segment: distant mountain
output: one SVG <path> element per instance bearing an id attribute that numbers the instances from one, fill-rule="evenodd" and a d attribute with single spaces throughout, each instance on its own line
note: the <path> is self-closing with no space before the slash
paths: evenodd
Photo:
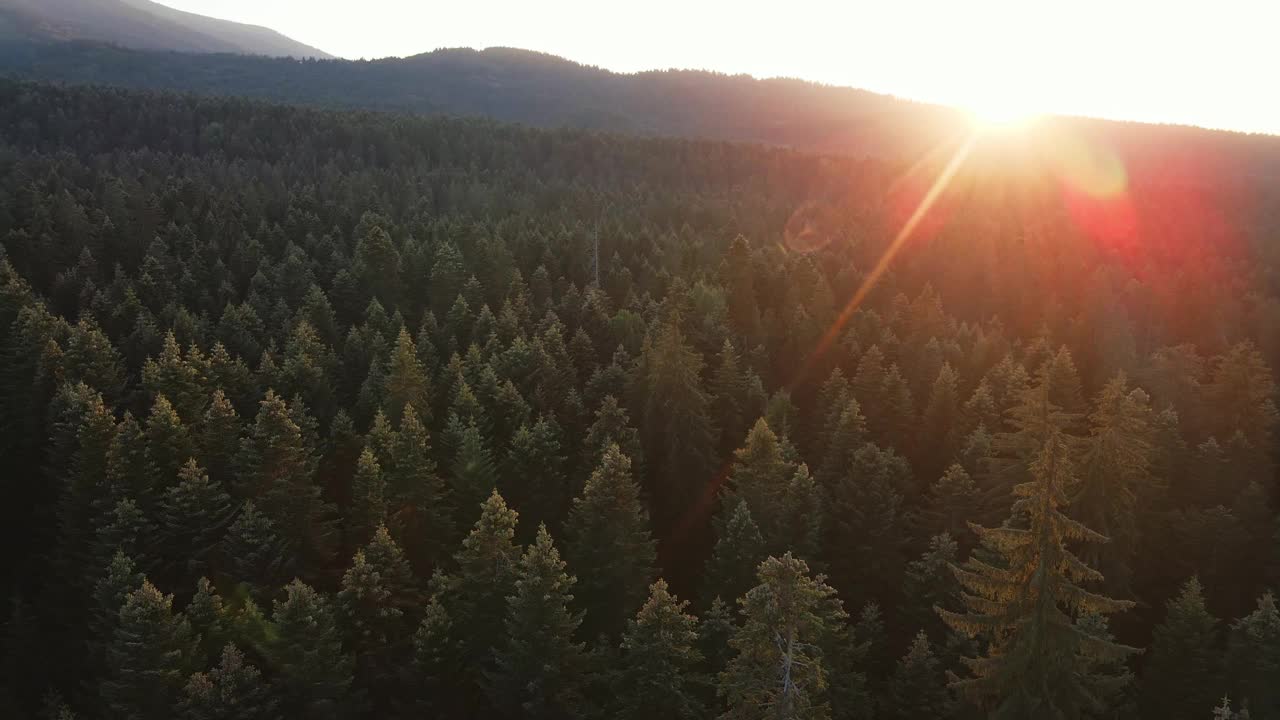
<path id="1" fill-rule="evenodd" d="M 48 41 L 83 40 L 145 50 L 166 50 L 193 53 L 230 53 L 279 57 L 326 58 L 330 55 L 266 28 L 211 18 L 178 10 L 147 0 L 0 0 L 0 38 L 23 38 Z"/>
<path id="2" fill-rule="evenodd" d="M 571 127 L 616 132 L 771 144 L 824 153 L 915 160 L 955 141 L 970 127 L 960 111 L 869 92 L 790 79 L 759 79 L 700 71 L 672 70 L 622 74 L 576 63 L 552 55 L 508 48 L 439 50 L 411 57 L 368 61 L 280 59 L 227 54 L 209 55 L 136 51 L 87 43 L 40 43 L 0 37 L 0 72 L 25 78 L 244 97 L 320 107 L 483 117 L 541 127 Z M 1148 176 L 1201 182 L 1195 178 L 1261 176 L 1280 181 L 1280 138 L 1171 126 L 1061 118 L 1044 121 L 1045 130 L 1065 126 L 1099 140 L 1119 154 L 1129 170 L 1142 169 Z"/>

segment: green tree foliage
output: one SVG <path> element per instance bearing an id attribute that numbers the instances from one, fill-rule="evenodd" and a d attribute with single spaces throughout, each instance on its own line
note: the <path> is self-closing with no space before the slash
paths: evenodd
<path id="1" fill-rule="evenodd" d="M 735 654 L 720 678 L 720 692 L 727 706 L 724 718 L 830 718 L 830 671 L 824 661 L 824 647 L 828 638 L 847 618 L 833 589 L 825 584 L 821 576 L 812 577 L 805 562 L 786 554 L 781 558 L 772 557 L 761 563 L 758 573 L 759 584 L 744 596 L 741 605 L 742 623 L 729 643 Z"/>
<path id="2" fill-rule="evenodd" d="M 230 497 L 220 486 L 214 483 L 194 459 L 189 459 L 178 473 L 178 482 L 167 489 L 158 510 L 165 560 L 174 573 L 188 582 L 206 571 L 231 521 L 233 513 Z"/>
<path id="3" fill-rule="evenodd" d="M 1083 523 L 1108 537 L 1108 542 L 1086 552 L 1082 558 L 1099 569 L 1107 579 L 1107 587 L 1115 594 L 1125 593 L 1133 571 L 1131 565 L 1137 542 L 1137 499 L 1150 481 L 1150 468 L 1153 449 L 1147 394 L 1140 390 L 1128 391 L 1126 378 L 1122 375 L 1109 382 L 1098 397 L 1095 409 L 1090 418 L 1090 436 L 1086 443 L 1080 465 L 1080 482 L 1072 494 L 1072 511 Z"/>
<path id="4" fill-rule="evenodd" d="M 1231 624 L 1227 668 L 1237 697 L 1246 705 L 1252 717 L 1269 717 L 1280 713 L 1280 690 L 1275 681 L 1280 669 L 1280 615 L 1274 595 L 1267 593 L 1257 600 L 1257 610 Z"/>
<path id="5" fill-rule="evenodd" d="M 677 523 L 687 508 L 694 507 L 716 469 L 712 450 L 716 445 L 716 431 L 709 413 L 710 401 L 700 378 L 704 362 L 699 354 L 689 346 L 677 322 L 669 322 L 646 340 L 637 370 L 635 395 L 640 409 L 640 428 L 645 455 L 656 481 L 659 523 L 664 528 Z"/>
<path id="6" fill-rule="evenodd" d="M 671 594 L 665 581 L 659 579 L 650 587 L 648 599 L 627 626 L 621 641 L 622 658 L 621 672 L 617 682 L 618 717 L 634 720 L 653 717 L 665 717 L 686 720 L 703 717 L 704 710 L 697 686 L 703 681 L 697 672 L 704 658 L 698 650 L 698 619 L 684 611 L 688 603 Z"/>
<path id="7" fill-rule="evenodd" d="M 514 541 L 518 516 L 494 490 L 483 505 L 479 519 L 455 556 L 456 573 L 438 575 L 431 580 L 436 600 L 448 618 L 451 630 L 447 641 L 456 651 L 464 678 L 472 690 L 480 687 L 484 672 L 492 669 L 493 650 L 500 646 L 506 636 L 504 631 L 508 597 L 514 593 L 521 551 Z"/>
<path id="8" fill-rule="evenodd" d="M 420 359 L 414 342 L 406 329 L 401 328 L 391 353 L 385 386 L 385 397 L 382 408 L 392 422 L 399 423 L 406 405 L 412 405 L 421 417 L 430 418 L 429 390 L 430 386 L 426 371 Z"/>
<path id="9" fill-rule="evenodd" d="M 272 720 L 279 717 L 276 708 L 277 704 L 270 688 L 257 668 L 246 662 L 243 653 L 233 644 L 227 644 L 223 650 L 219 664 L 208 672 L 198 672 L 192 675 L 184 687 L 182 696 L 178 704 L 176 716 L 185 720 Z"/>
<path id="10" fill-rule="evenodd" d="M 951 683 L 955 689 L 990 708 L 993 717 L 1022 717 L 1057 714 L 1068 717 L 1097 708 L 1099 679 L 1089 673 L 1097 661 L 1122 657 L 1133 649 L 1081 632 L 1070 613 L 1114 613 L 1132 606 L 1085 590 L 1080 583 L 1102 581 L 1102 575 L 1082 562 L 1066 544 L 1105 542 L 1105 538 L 1064 514 L 1067 488 L 1075 481 L 1071 455 L 1063 430 L 1064 416 L 1049 399 L 1046 385 L 1026 391 L 1020 416 L 1037 431 L 1038 448 L 1033 453 L 1028 471 L 1032 480 L 1015 486 L 1011 522 L 999 528 L 973 527 L 985 549 L 993 556 L 991 562 L 973 556 L 956 574 L 965 588 L 966 613 L 938 610 L 949 625 L 969 637 L 981 634 L 990 643 L 986 655 L 964 660 L 972 675 Z"/>
<path id="11" fill-rule="evenodd" d="M 622 632 L 626 619 L 644 600 L 648 585 L 655 575 L 656 544 L 651 535 L 648 514 L 640 501 L 639 492 L 631 473 L 631 462 L 616 445 L 610 445 L 588 481 L 581 496 L 575 499 L 565 526 L 566 542 L 565 559 L 580 577 L 575 594 L 576 606 L 584 611 L 583 634 L 590 638 L 601 632 L 613 638 Z"/>
<path id="12" fill-rule="evenodd" d="M 916 636 L 907 654 L 899 660 L 893 675 L 889 682 L 882 717 L 910 720 L 942 719 L 952 717 L 952 701 L 947 690 L 944 676 L 939 663 L 934 655 L 927 636 L 922 630 Z"/>
<path id="13" fill-rule="evenodd" d="M 740 597 L 754 585 L 757 566 L 766 555 L 764 540 L 745 500 L 739 500 L 724 526 L 719 532 L 712 556 L 708 561 L 706 569 L 706 586 L 704 593 L 707 599 L 726 596 L 734 598 Z"/>
<path id="14" fill-rule="evenodd" d="M 1155 628 L 1155 635 L 1144 666 L 1141 685 L 1141 707 L 1145 717 L 1176 718 L 1203 718 L 1204 708 L 1212 705 L 1222 686 L 1218 620 L 1206 608 L 1201 585 L 1196 578 L 1191 578 L 1182 589 L 1179 595 L 1167 602 L 1164 621 Z"/>
<path id="15" fill-rule="evenodd" d="M 166 719 L 172 717 L 172 709 L 195 660 L 197 639 L 185 617 L 172 611 L 173 596 L 163 594 L 148 582 L 144 581 L 141 586 L 128 594 L 122 607 L 106 656 L 108 673 L 101 686 L 102 706 L 111 717 Z"/>
<path id="16" fill-rule="evenodd" d="M 349 515 L 349 525 L 348 530 L 351 540 L 361 542 L 366 538 L 371 536 L 375 528 L 385 523 L 387 518 L 387 492 L 386 481 L 381 468 L 373 452 L 366 448 L 358 458 L 352 489 L 352 509 Z"/>
<path id="17" fill-rule="evenodd" d="M 330 602 L 309 586 L 296 579 L 285 587 L 284 597 L 275 601 L 272 615 L 274 634 L 268 654 L 279 675 L 275 682 L 281 701 L 281 713 L 289 717 L 339 718 L 346 716 L 353 706 L 352 688 L 354 661 L 343 649 L 341 634 Z"/>
<path id="18" fill-rule="evenodd" d="M 496 649 L 494 670 L 487 675 L 487 690 L 495 708 L 509 717 L 561 717 L 578 715 L 583 709 L 582 689 L 587 671 L 584 645 L 573 640 L 583 617 L 570 609 L 575 579 L 568 573 L 544 525 L 521 559 L 516 573 L 514 594 L 509 597 L 505 621 L 506 641 Z"/>

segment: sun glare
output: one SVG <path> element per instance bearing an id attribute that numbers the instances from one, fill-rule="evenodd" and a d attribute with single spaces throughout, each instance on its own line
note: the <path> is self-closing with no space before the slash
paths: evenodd
<path id="1" fill-rule="evenodd" d="M 1002 99 L 996 98 L 989 101 L 983 101 L 970 104 L 965 107 L 971 121 L 977 129 L 994 130 L 1016 128 L 1024 126 L 1037 117 L 1037 113 L 1020 104 Z"/>

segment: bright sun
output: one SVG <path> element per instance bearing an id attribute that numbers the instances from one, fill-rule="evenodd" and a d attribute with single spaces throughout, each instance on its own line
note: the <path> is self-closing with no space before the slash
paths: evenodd
<path id="1" fill-rule="evenodd" d="M 981 129 L 991 129 L 1014 128 L 1024 126 L 1039 114 L 1017 102 L 1017 98 L 993 97 L 965 105 L 965 109 L 974 125 Z"/>

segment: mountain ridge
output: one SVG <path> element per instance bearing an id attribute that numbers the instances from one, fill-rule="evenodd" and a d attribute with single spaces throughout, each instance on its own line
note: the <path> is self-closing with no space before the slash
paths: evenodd
<path id="1" fill-rule="evenodd" d="M 172 8 L 149 0 L 0 0 L 0 17 L 7 22 L 14 34 L 37 41 L 57 41 L 77 40 L 95 42 L 142 50 L 163 50 L 196 53 L 229 53 L 278 57 L 297 57 L 332 58 L 328 53 L 297 41 L 269 28 L 213 18 Z"/>

